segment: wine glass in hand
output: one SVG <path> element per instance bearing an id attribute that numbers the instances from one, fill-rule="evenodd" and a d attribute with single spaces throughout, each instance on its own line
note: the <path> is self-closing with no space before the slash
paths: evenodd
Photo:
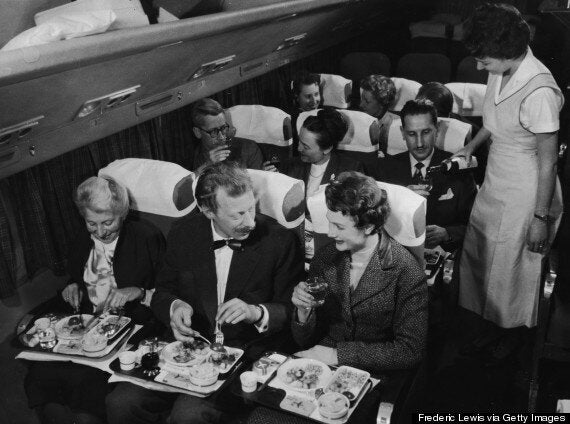
<path id="1" fill-rule="evenodd" d="M 433 185 L 433 179 L 431 175 L 430 174 L 426 174 L 426 176 L 420 175 L 418 179 L 418 185 L 419 185 L 423 186 L 424 190 L 428 192 L 432 191 Z"/>

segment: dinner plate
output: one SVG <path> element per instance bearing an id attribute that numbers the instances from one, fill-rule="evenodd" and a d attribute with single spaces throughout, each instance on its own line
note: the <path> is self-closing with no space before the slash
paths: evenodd
<path id="1" fill-rule="evenodd" d="M 220 374 L 224 374 L 230 371 L 232 368 L 242 356 L 244 352 L 242 349 L 225 346 L 226 354 L 219 360 L 215 359 L 214 353 L 210 352 L 208 355 L 208 360 L 213 363 L 215 367 L 219 370 Z"/>
<path id="2" fill-rule="evenodd" d="M 163 350 L 161 351 L 160 356 L 165 362 L 171 365 L 187 367 L 198 364 L 202 362 L 207 358 L 208 354 L 200 354 L 193 350 L 184 348 L 182 342 L 176 341 L 165 346 Z"/>
<path id="3" fill-rule="evenodd" d="M 100 322 L 95 325 L 90 332 L 102 334 L 106 336 L 109 341 L 115 340 L 116 338 L 129 323 L 131 322 L 131 318 L 124 316 L 120 317 L 120 322 L 118 315 L 107 315 L 102 318 Z M 109 332 L 113 327 L 118 326 L 116 329 L 111 332 Z"/>
<path id="4" fill-rule="evenodd" d="M 332 375 L 331 369 L 324 363 L 315 359 L 303 358 L 288 360 L 277 370 L 277 377 L 286 387 L 296 391 L 308 393 L 325 387 L 331 379 Z"/>
<path id="5" fill-rule="evenodd" d="M 324 392 L 334 392 L 342 394 L 352 401 L 358 398 L 361 392 L 366 385 L 370 377 L 370 373 L 359 369 L 347 366 L 340 366 L 334 373 L 333 377 L 327 385 Z"/>
<path id="6" fill-rule="evenodd" d="M 82 338 L 87 332 L 87 328 L 79 328 L 79 326 L 69 326 L 69 320 L 73 317 L 81 317 L 84 325 L 88 323 L 93 317 L 92 315 L 86 314 L 80 315 L 74 315 L 65 317 L 61 319 L 56 323 L 54 328 L 57 336 L 59 339 L 68 340 L 78 340 Z"/>

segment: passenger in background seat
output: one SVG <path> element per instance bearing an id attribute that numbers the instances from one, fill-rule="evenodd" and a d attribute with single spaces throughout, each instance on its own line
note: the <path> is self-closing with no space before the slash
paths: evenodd
<path id="1" fill-rule="evenodd" d="M 171 328 L 176 339 L 182 341 L 191 341 L 198 332 L 211 338 L 219 322 L 225 337 L 225 345 L 244 347 L 248 344 L 246 355 L 257 349 L 257 355 L 268 349 L 283 349 L 284 331 L 288 329 L 292 308 L 290 300 L 293 287 L 302 279 L 303 265 L 302 253 L 293 233 L 256 214 L 256 203 L 251 180 L 246 170 L 231 162 L 219 162 L 205 167 L 198 179 L 195 194 L 201 213 L 183 218 L 175 224 L 169 234 L 164 266 L 157 279 L 157 288 L 151 306 L 158 319 Z M 128 383 L 119 385 L 106 399 L 109 424 L 159 423 L 171 409 L 169 424 L 226 423 L 245 407 L 238 398 L 223 390 L 205 399 L 183 394 L 156 392 Z"/>
<path id="2" fill-rule="evenodd" d="M 263 169 L 263 159 L 262 152 L 254 141 L 247 139 L 235 137 L 235 129 L 228 124 L 222 107 L 216 100 L 205 98 L 194 103 L 191 113 L 194 135 L 199 141 L 199 145 L 195 152 L 191 169 L 196 171 L 201 167 L 208 164 L 229 160 L 237 162 L 246 168 L 253 169 Z"/>
<path id="3" fill-rule="evenodd" d="M 125 314 L 138 323 L 145 323 L 153 316 L 149 308 L 154 282 L 165 248 L 165 242 L 162 233 L 148 221 L 128 219 L 129 202 L 127 190 L 110 177 L 91 177 L 78 186 L 74 200 L 87 226 L 80 233 L 72 246 L 68 259 L 69 282 L 60 295 L 70 311 L 75 310 L 90 314 L 109 309 L 125 308 Z M 107 382 L 109 375 L 101 370 L 68 362 L 33 362 L 25 381 L 25 388 L 30 407 L 36 411 L 42 424 L 101 423 L 105 421 L 105 397 L 110 387 Z"/>
<path id="4" fill-rule="evenodd" d="M 444 160 L 449 158 L 453 155 L 435 147 L 438 128 L 437 113 L 433 104 L 426 100 L 412 100 L 407 102 L 401 112 L 402 126 L 401 130 L 407 146 L 408 151 L 378 161 L 377 169 L 372 175 L 378 180 L 405 186 L 427 199 L 426 232 L 426 248 L 440 247 L 449 252 L 461 247 L 472 206 L 477 192 L 473 177 L 469 174 L 434 174 L 432 178 L 432 188 L 419 181 L 421 177 L 426 177 L 426 171 L 429 166 L 438 165 Z"/>
<path id="5" fill-rule="evenodd" d="M 378 122 L 380 127 L 379 146 L 380 151 L 385 154 L 387 150 L 388 138 L 389 130 L 393 120 L 399 116 L 389 111 L 389 107 L 394 101 L 396 94 L 396 88 L 393 81 L 389 78 L 381 75 L 371 75 L 360 80 L 360 87 L 362 91 L 360 105 L 361 110 L 378 119 Z"/>
<path id="6" fill-rule="evenodd" d="M 294 105 L 290 112 L 292 125 L 293 149 L 293 155 L 295 156 L 299 155 L 297 150 L 299 139 L 297 129 L 297 120 L 300 113 L 302 112 L 314 110 L 319 108 L 321 104 L 320 75 L 306 72 L 301 72 L 292 82 L 291 90 L 292 89 Z"/>

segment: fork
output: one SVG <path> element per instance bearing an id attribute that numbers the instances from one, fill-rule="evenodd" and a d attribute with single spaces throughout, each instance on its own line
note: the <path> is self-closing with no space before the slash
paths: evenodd
<path id="1" fill-rule="evenodd" d="M 221 325 L 218 320 L 216 320 L 215 327 L 215 343 L 219 344 L 223 346 L 224 342 L 224 335 L 222 331 L 221 330 Z"/>

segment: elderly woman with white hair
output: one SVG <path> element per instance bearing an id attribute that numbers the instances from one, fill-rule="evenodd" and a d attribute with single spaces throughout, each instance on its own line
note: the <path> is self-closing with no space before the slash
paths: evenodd
<path id="1" fill-rule="evenodd" d="M 136 322 L 143 323 L 151 318 L 152 314 L 148 306 L 155 277 L 165 249 L 165 240 L 161 232 L 149 222 L 128 217 L 129 203 L 127 190 L 113 179 L 106 177 L 91 177 L 78 186 L 74 195 L 74 201 L 85 222 L 85 227 L 78 235 L 70 250 L 68 257 L 68 271 L 71 278 L 61 294 L 64 302 L 74 310 L 86 313 L 97 313 L 107 310 L 124 308 L 125 314 Z M 104 401 L 108 388 L 108 375 L 100 370 L 66 362 L 36 362 L 31 365 L 25 383 L 25 387 L 30 407 L 35 410 L 41 423 L 100 423 L 105 421 L 104 413 L 105 407 Z"/>

